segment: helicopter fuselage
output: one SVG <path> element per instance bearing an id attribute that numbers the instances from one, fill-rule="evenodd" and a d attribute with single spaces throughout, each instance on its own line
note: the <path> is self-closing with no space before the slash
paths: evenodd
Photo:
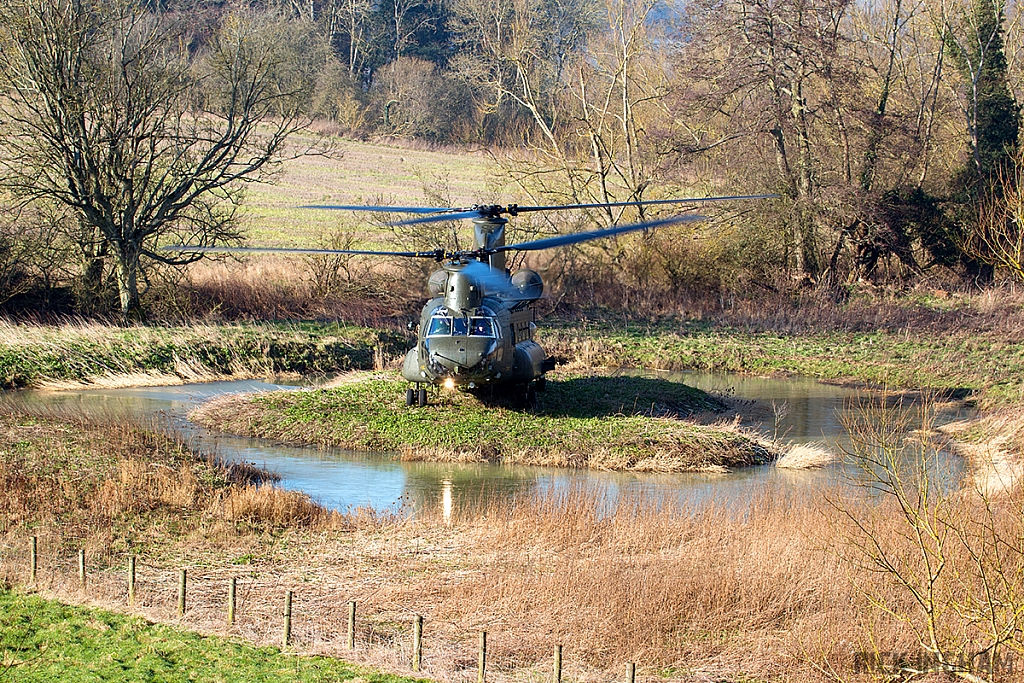
<path id="1" fill-rule="evenodd" d="M 541 346 L 533 340 L 534 310 L 529 306 L 514 310 L 500 299 L 485 297 L 481 306 L 470 311 L 452 310 L 445 305 L 444 298 L 433 298 L 424 306 L 420 320 L 417 346 L 407 353 L 403 367 L 403 377 L 409 382 L 446 385 L 470 390 L 502 384 L 526 384 L 543 376 L 546 371 L 547 356 Z"/>
<path id="2" fill-rule="evenodd" d="M 429 280 L 433 296 L 423 307 L 419 322 L 416 347 L 407 352 L 403 366 L 403 378 L 415 384 L 431 384 L 473 390 L 500 385 L 526 385 L 541 378 L 555 366 L 533 337 L 535 312 L 533 304 L 543 288 L 539 278 L 533 271 L 520 271 L 526 274 L 510 281 L 505 273 L 497 277 L 487 265 L 454 262 L 448 263 Z M 479 269 L 485 269 L 485 275 L 479 275 Z"/>

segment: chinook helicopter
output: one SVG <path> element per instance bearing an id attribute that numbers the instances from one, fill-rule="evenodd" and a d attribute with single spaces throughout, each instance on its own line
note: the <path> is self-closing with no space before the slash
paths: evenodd
<path id="1" fill-rule="evenodd" d="M 440 208 L 346 205 L 308 206 L 299 208 L 415 214 L 421 217 L 391 223 L 396 226 L 465 219 L 473 221 L 474 239 L 471 250 L 389 251 L 288 248 L 206 247 L 174 246 L 163 249 L 197 253 L 204 252 L 227 253 L 266 252 L 305 254 L 342 254 L 435 259 L 441 266 L 427 281 L 430 298 L 423 307 L 417 329 L 417 344 L 405 354 L 401 376 L 411 384 L 406 391 L 406 405 L 427 406 L 427 387 L 432 385 L 478 392 L 484 390 L 492 392 L 499 388 L 518 393 L 533 405 L 537 392 L 545 390 L 546 376 L 557 364 L 534 339 L 536 302 L 543 294 L 544 284 L 540 274 L 524 267 L 511 274 L 506 267 L 506 252 L 537 251 L 681 223 L 705 220 L 703 215 L 683 214 L 625 225 L 510 244 L 505 244 L 506 217 L 528 212 L 649 206 L 771 198 L 777 195 L 750 195 L 550 206 L 478 205 L 466 208 Z"/>

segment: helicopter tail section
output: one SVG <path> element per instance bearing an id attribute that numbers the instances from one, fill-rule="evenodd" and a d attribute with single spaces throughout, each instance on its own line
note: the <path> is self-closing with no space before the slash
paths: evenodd
<path id="1" fill-rule="evenodd" d="M 542 376 L 545 372 L 544 367 L 547 357 L 542 347 L 537 343 L 531 340 L 519 342 L 515 346 L 515 353 L 513 369 L 513 382 L 520 384 L 527 383 Z"/>
<path id="2" fill-rule="evenodd" d="M 419 365 L 419 358 L 418 349 L 415 347 L 408 351 L 404 360 L 402 372 L 403 378 L 407 381 L 417 383 L 428 381 L 421 373 Z"/>

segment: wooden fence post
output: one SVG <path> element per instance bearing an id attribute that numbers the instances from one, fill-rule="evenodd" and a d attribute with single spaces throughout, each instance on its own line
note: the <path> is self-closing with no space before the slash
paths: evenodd
<path id="1" fill-rule="evenodd" d="M 422 660 L 422 636 L 423 616 L 417 615 L 414 620 L 413 641 L 412 671 L 420 672 Z"/>
<path id="2" fill-rule="evenodd" d="M 293 592 L 290 590 L 286 592 L 284 616 L 283 646 L 287 648 L 290 642 L 291 634 L 292 606 Z"/>
<path id="3" fill-rule="evenodd" d="M 485 683 L 486 660 L 487 646 L 487 631 L 481 631 L 479 635 L 478 668 L 477 683 Z"/>
<path id="4" fill-rule="evenodd" d="M 184 616 L 186 609 L 187 569 L 181 569 L 179 574 L 178 597 L 178 616 Z"/>
<path id="5" fill-rule="evenodd" d="M 228 593 L 227 618 L 229 624 L 232 625 L 235 623 L 236 615 L 236 597 L 237 581 L 236 577 L 232 577 L 230 581 Z"/>
<path id="6" fill-rule="evenodd" d="M 635 683 L 635 663 L 631 662 L 626 664 L 626 683 Z"/>
<path id="7" fill-rule="evenodd" d="M 129 556 L 128 575 L 128 606 L 134 606 L 135 602 L 136 586 L 136 564 L 137 560 L 135 555 Z"/>
<path id="8" fill-rule="evenodd" d="M 33 584 L 37 583 L 38 553 L 38 549 L 37 536 L 33 535 L 31 538 L 30 549 L 30 582 Z"/>
<path id="9" fill-rule="evenodd" d="M 79 583 L 81 588 L 84 588 L 86 584 L 86 558 L 84 549 L 79 549 Z"/>
<path id="10" fill-rule="evenodd" d="M 348 649 L 353 650 L 355 649 L 355 633 L 356 611 L 356 601 L 350 601 L 349 604 L 348 629 L 348 636 L 347 641 Z"/>
<path id="11" fill-rule="evenodd" d="M 561 683 L 562 675 L 562 644 L 556 644 L 554 650 L 554 663 L 553 667 L 554 683 Z"/>

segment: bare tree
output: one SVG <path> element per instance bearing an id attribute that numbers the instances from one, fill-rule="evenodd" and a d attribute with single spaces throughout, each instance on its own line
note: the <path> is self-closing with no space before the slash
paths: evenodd
<path id="1" fill-rule="evenodd" d="M 843 557 L 869 572 L 861 589 L 878 613 L 905 626 L 922 653 L 899 664 L 893 680 L 909 681 L 939 672 L 976 683 L 995 681 L 1008 656 L 1022 652 L 1021 629 L 1024 610 L 1021 588 L 1024 583 L 1024 538 L 1021 534 L 1021 500 L 1018 492 L 998 497 L 983 487 L 963 483 L 959 488 L 954 475 L 944 469 L 942 455 L 932 444 L 911 438 L 915 420 L 912 410 L 882 401 L 849 412 L 843 417 L 852 443 L 847 455 L 858 473 L 853 481 L 865 490 L 867 498 L 850 495 L 832 500 L 849 524 L 842 534 Z M 924 406 L 924 430 L 929 429 L 931 409 Z M 884 664 L 881 651 L 874 654 L 874 665 Z"/>
<path id="2" fill-rule="evenodd" d="M 305 127 L 299 108 L 313 81 L 290 61 L 272 19 L 244 12 L 229 15 L 200 59 L 188 53 L 189 37 L 184 18 L 151 12 L 131 0 L 7 0 L 0 7 L 0 86 L 6 94 L 0 102 L 3 135 L 0 141 L 0 181 L 21 203 L 51 202 L 72 208 L 86 231 L 95 234 L 95 257 L 112 259 L 124 319 L 141 316 L 139 281 L 148 262 L 183 265 L 202 256 L 158 251 L 160 243 L 181 242 L 208 247 L 240 238 L 235 216 L 243 182 L 267 179 L 291 134 Z"/>
<path id="3" fill-rule="evenodd" d="M 565 88 L 565 67 L 585 45 L 588 34 L 596 25 L 596 5 L 590 0 L 458 0 L 453 5 L 453 30 L 462 48 L 454 62 L 456 68 L 486 97 L 482 108 L 489 113 L 499 112 L 510 103 L 528 114 L 534 129 L 524 137 L 538 137 L 548 153 L 563 157 L 557 130 L 566 116 L 560 97 Z"/>
<path id="4" fill-rule="evenodd" d="M 367 0 L 340 0 L 337 4 L 338 23 L 341 31 L 347 36 L 347 62 L 349 73 L 354 76 L 359 72 L 366 58 L 366 54 L 375 37 L 373 33 L 373 25 L 370 19 L 373 4 Z"/>

